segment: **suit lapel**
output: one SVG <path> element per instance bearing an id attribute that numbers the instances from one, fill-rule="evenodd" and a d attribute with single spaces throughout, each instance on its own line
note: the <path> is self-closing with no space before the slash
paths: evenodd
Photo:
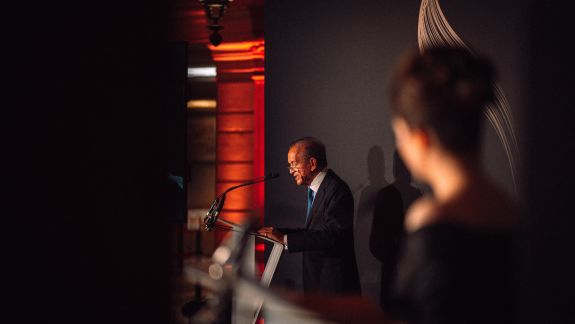
<path id="1" fill-rule="evenodd" d="M 320 208 L 324 203 L 326 187 L 327 189 L 331 180 L 331 170 L 328 170 L 326 175 L 321 184 L 315 196 L 309 218 L 307 220 L 305 228 L 307 230 L 314 221 L 316 215 L 319 211 Z"/>

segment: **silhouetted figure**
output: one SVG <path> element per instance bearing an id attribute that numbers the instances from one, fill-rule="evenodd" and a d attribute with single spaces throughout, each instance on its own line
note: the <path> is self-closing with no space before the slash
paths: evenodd
<path id="1" fill-rule="evenodd" d="M 397 259 L 400 243 L 405 233 L 404 228 L 404 218 L 405 212 L 413 202 L 423 194 L 415 187 L 411 185 L 411 175 L 395 150 L 393 168 L 395 181 L 378 192 L 374 205 L 372 224 L 372 229 L 369 238 L 369 247 L 371 252 L 381 263 L 380 292 L 380 299 L 382 306 L 389 298 L 390 283 L 396 269 Z"/>
<path id="2" fill-rule="evenodd" d="M 384 187 L 389 185 L 384 175 L 385 169 L 384 153 L 380 146 L 374 146 L 370 148 L 367 157 L 367 166 L 369 182 L 367 186 L 363 186 L 361 191 L 356 199 L 358 202 L 355 215 L 354 228 L 354 235 L 356 256 L 362 291 L 363 295 L 368 297 L 376 303 L 380 300 L 380 291 L 381 263 L 370 251 L 370 234 L 372 230 L 373 223 L 374 209 L 378 192 Z"/>
<path id="3" fill-rule="evenodd" d="M 394 159 L 393 170 L 395 181 L 391 184 L 399 191 L 402 198 L 402 204 L 404 212 L 406 212 L 412 203 L 416 200 L 422 196 L 422 191 L 416 187 L 412 185 L 412 176 L 401 158 L 396 149 L 394 152 Z"/>

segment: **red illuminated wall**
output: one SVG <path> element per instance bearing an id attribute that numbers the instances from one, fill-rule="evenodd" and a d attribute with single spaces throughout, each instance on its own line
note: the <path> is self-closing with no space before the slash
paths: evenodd
<path id="1" fill-rule="evenodd" d="M 246 42 L 223 43 L 216 47 L 210 46 L 217 70 L 218 103 L 216 119 L 217 128 L 216 149 L 216 196 L 228 188 L 264 175 L 264 40 Z M 220 217 L 240 225 L 248 217 L 257 217 L 259 224 L 263 225 L 264 195 L 263 183 L 237 189 L 227 194 L 225 204 Z M 261 271 L 263 256 L 263 246 L 256 246 L 256 259 Z M 222 240 L 224 233 L 218 236 L 218 241 Z"/>

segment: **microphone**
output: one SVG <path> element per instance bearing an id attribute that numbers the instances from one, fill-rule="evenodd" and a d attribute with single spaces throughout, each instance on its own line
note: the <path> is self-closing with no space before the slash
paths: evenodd
<path id="1" fill-rule="evenodd" d="M 279 177 L 279 173 L 275 172 L 270 172 L 265 176 L 256 178 L 249 181 L 245 183 L 231 187 L 226 190 L 215 199 L 212 204 L 204 219 L 205 229 L 209 231 L 213 230 L 214 225 L 220 212 L 223 208 L 225 199 L 227 193 L 238 188 L 254 184 Z"/>

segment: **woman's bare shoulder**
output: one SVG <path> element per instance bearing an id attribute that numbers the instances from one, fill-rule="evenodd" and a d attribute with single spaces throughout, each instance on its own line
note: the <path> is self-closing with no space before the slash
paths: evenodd
<path id="1" fill-rule="evenodd" d="M 432 197 L 428 196 L 424 196 L 414 202 L 406 212 L 405 223 L 405 228 L 408 233 L 413 232 L 423 227 L 431 224 L 440 220 L 442 213 L 439 212 L 440 208 L 437 203 Z"/>

